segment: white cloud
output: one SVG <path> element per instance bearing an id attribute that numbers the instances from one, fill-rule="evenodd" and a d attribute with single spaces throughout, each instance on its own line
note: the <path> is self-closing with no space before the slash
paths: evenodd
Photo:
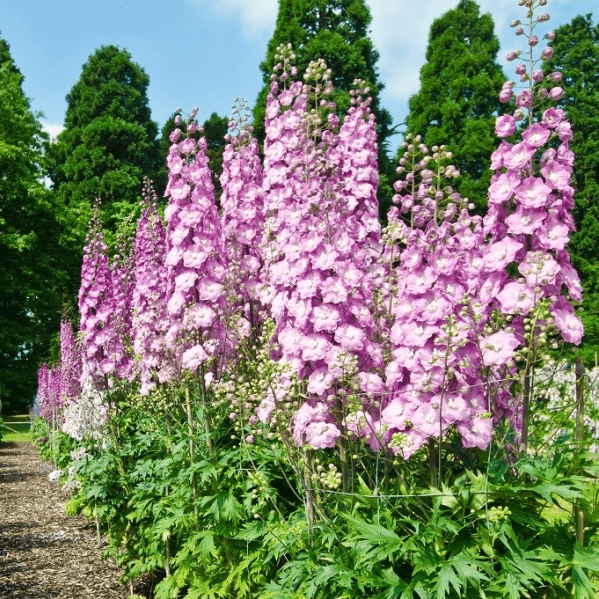
<path id="1" fill-rule="evenodd" d="M 278 0 L 220 0 L 216 3 L 211 0 L 191 0 L 196 5 L 203 5 L 210 6 L 214 14 L 219 18 L 225 18 L 231 20 L 237 20 L 241 25 L 242 34 L 248 39 L 253 39 L 260 36 L 266 31 L 273 30 L 277 14 Z"/>
<path id="2" fill-rule="evenodd" d="M 61 124 L 56 124 L 46 123 L 43 121 L 41 121 L 42 125 L 42 129 L 49 134 L 52 141 L 64 130 L 64 126 Z"/>

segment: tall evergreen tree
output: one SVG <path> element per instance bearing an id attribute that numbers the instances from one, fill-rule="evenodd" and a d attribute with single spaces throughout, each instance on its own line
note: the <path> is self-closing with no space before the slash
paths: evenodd
<path id="1" fill-rule="evenodd" d="M 456 8 L 449 11 L 434 21 L 430 31 L 425 63 L 420 72 L 421 89 L 409 99 L 409 113 L 406 123 L 408 132 L 415 135 L 420 134 L 428 147 L 445 144 L 454 154 L 454 164 L 462 173 L 457 187 L 462 196 L 467 197 L 482 211 L 486 205 L 486 196 L 491 174 L 489 167 L 489 158 L 495 147 L 494 119 L 500 108 L 498 94 L 506 77 L 496 59 L 500 44 L 494 32 L 494 24 L 490 14 L 481 15 L 479 5 L 473 0 L 460 0 Z"/>
<path id="2" fill-rule="evenodd" d="M 570 145 L 575 155 L 573 182 L 575 193 L 575 204 L 574 217 L 577 230 L 572 236 L 570 247 L 573 263 L 579 272 L 584 289 L 583 295 L 585 335 L 583 350 L 590 359 L 599 348 L 599 258 L 597 252 L 599 245 L 599 24 L 594 25 L 591 14 L 576 16 L 571 22 L 555 29 L 555 41 L 550 43 L 554 51 L 553 58 L 546 64 L 546 72 L 561 71 L 563 79 L 558 85 L 564 88 L 564 96 L 557 105 L 565 110 L 574 132 Z"/>
<path id="3" fill-rule="evenodd" d="M 32 111 L 22 88 L 22 77 L 11 56 L 8 44 L 0 38 L 0 403 L 9 411 L 26 408 L 32 401 L 36 386 L 36 372 L 60 320 L 60 289 L 64 282 L 64 274 L 61 270 L 58 242 L 60 231 L 58 222 L 59 208 L 54 194 L 41 182 L 45 174 L 42 169 L 43 153 L 47 143 L 47 137 Z"/>
<path id="4" fill-rule="evenodd" d="M 261 142 L 264 138 L 264 121 L 271 74 L 276 63 L 275 55 L 280 44 L 291 44 L 296 56 L 296 63 L 299 73 L 303 73 L 311 61 L 323 58 L 332 72 L 332 81 L 335 91 L 332 99 L 336 102 L 340 112 L 345 112 L 350 105 L 350 91 L 355 79 L 363 79 L 370 88 L 372 99 L 371 108 L 376 117 L 379 148 L 379 169 L 382 174 L 379 198 L 385 214 L 390 202 L 391 189 L 387 181 L 394 166 L 387 155 L 389 136 L 393 133 L 391 114 L 381 106 L 380 93 L 384 87 L 378 76 L 377 63 L 379 56 L 369 36 L 369 28 L 372 18 L 365 0 L 279 0 L 278 14 L 274 33 L 268 45 L 266 59 L 260 65 L 264 84 L 258 96 L 254 112 L 255 134 Z"/>
<path id="5" fill-rule="evenodd" d="M 99 48 L 83 66 L 81 76 L 68 95 L 64 129 L 52 147 L 52 179 L 61 199 L 75 217 L 77 238 L 72 241 L 81 248 L 92 204 L 97 196 L 102 200 L 102 219 L 109 239 L 114 239 L 114 232 L 120 222 L 136 209 L 144 176 L 155 177 L 163 159 L 160 154 L 157 124 L 152 120 L 147 94 L 149 78 L 143 69 L 133 61 L 130 53 L 111 45 Z"/>

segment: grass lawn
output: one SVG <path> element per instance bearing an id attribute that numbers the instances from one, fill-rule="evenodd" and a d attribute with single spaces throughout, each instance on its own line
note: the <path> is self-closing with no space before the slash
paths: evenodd
<path id="1" fill-rule="evenodd" d="M 3 442 L 31 442 L 30 423 L 30 419 L 28 414 L 25 415 L 3 416 L 5 426 L 3 438 Z"/>

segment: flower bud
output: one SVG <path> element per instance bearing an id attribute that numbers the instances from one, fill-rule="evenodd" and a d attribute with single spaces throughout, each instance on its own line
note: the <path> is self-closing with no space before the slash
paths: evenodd
<path id="1" fill-rule="evenodd" d="M 548 32 L 545 36 L 545 38 L 551 41 L 553 41 L 555 38 L 555 32 L 551 31 L 552 32 Z"/>
<path id="2" fill-rule="evenodd" d="M 539 90 L 537 94 L 537 98 L 541 101 L 544 101 L 549 95 L 549 93 L 547 89 L 545 88 L 543 88 Z"/>
<path id="3" fill-rule="evenodd" d="M 537 36 L 530 36 L 528 41 L 528 45 L 532 47 L 534 47 L 538 44 L 538 40 L 539 41 Z"/>
<path id="4" fill-rule="evenodd" d="M 550 98 L 554 101 L 556 101 L 564 97 L 564 91 L 562 87 L 554 87 L 554 88 L 550 90 L 549 94 Z"/>
<path id="5" fill-rule="evenodd" d="M 561 72 L 555 71 L 557 72 L 552 72 L 549 76 L 550 79 L 554 82 L 558 82 L 562 80 L 562 76 Z"/>
<path id="6" fill-rule="evenodd" d="M 508 61 L 512 61 L 519 57 L 521 53 L 520 51 L 511 51 L 507 54 L 506 58 Z"/>
<path id="7" fill-rule="evenodd" d="M 546 47 L 542 52 L 541 54 L 541 58 L 546 61 L 550 60 L 552 57 L 554 52 L 552 47 Z"/>
<path id="8" fill-rule="evenodd" d="M 526 73 L 526 66 L 523 62 L 516 67 L 515 73 L 519 75 Z"/>
<path id="9" fill-rule="evenodd" d="M 515 30 L 515 35 L 519 36 L 523 35 L 524 31 L 523 28 L 519 27 Z"/>
<path id="10" fill-rule="evenodd" d="M 512 20 L 510 24 L 510 27 L 514 28 L 518 26 L 522 22 L 519 20 Z"/>
<path id="11" fill-rule="evenodd" d="M 499 101 L 502 103 L 508 103 L 511 98 L 513 94 L 512 90 L 508 88 L 506 88 L 501 91 L 499 95 Z"/>
<path id="12" fill-rule="evenodd" d="M 544 79 L 544 73 L 540 70 L 535 70 L 533 73 L 533 80 L 538 83 Z"/>

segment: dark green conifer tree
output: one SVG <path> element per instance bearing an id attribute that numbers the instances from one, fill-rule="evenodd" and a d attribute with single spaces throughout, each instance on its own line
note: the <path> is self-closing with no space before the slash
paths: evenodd
<path id="1" fill-rule="evenodd" d="M 369 36 L 371 15 L 365 0 L 279 0 L 278 14 L 274 33 L 268 45 L 266 59 L 259 65 L 263 75 L 264 85 L 259 94 L 254 111 L 255 134 L 259 140 L 264 140 L 264 123 L 267 97 L 277 49 L 280 44 L 291 44 L 296 56 L 296 63 L 299 73 L 303 74 L 311 61 L 322 58 L 332 71 L 332 80 L 335 90 L 333 97 L 341 115 L 350 105 L 350 91 L 355 79 L 364 80 L 370 88 L 372 97 L 371 107 L 376 118 L 379 148 L 379 169 L 382 175 L 380 189 L 381 212 L 385 214 L 390 204 L 391 190 L 388 180 L 395 167 L 387 154 L 389 136 L 393 133 L 390 113 L 381 106 L 380 93 L 384 87 L 379 78 L 377 64 L 379 56 Z"/>
<path id="2" fill-rule="evenodd" d="M 133 61 L 129 52 L 110 45 L 99 48 L 83 66 L 81 76 L 68 95 L 64 130 L 52 146 L 52 179 L 59 196 L 74 217 L 75 229 L 74 245 L 81 247 L 89 218 L 91 206 L 97 196 L 102 201 L 102 216 L 109 241 L 120 223 L 136 209 L 144 175 L 154 179 L 164 158 L 160 155 L 157 124 L 152 120 L 147 94 L 149 78 L 143 69 Z"/>
<path id="3" fill-rule="evenodd" d="M 490 156 L 497 144 L 494 128 L 495 117 L 502 109 L 498 99 L 498 94 L 506 78 L 496 59 L 500 44 L 494 32 L 494 24 L 490 14 L 480 14 L 479 5 L 473 0 L 460 0 L 457 6 L 434 21 L 430 31 L 425 63 L 420 72 L 421 89 L 409 101 L 409 113 L 406 123 L 408 132 L 414 135 L 420 134 L 428 147 L 445 144 L 454 156 L 454 163 L 463 175 L 457 180 L 456 189 L 475 204 L 479 211 L 484 210 L 491 173 L 489 168 Z"/>
<path id="4" fill-rule="evenodd" d="M 571 22 L 555 29 L 555 40 L 550 44 L 554 51 L 553 58 L 546 64 L 546 72 L 561 71 L 563 79 L 559 84 L 564 90 L 564 97 L 556 104 L 565 110 L 574 134 L 570 146 L 575 155 L 573 183 L 575 191 L 575 204 L 574 217 L 577 230 L 572 236 L 569 248 L 574 265 L 580 274 L 584 289 L 583 300 L 584 311 L 582 316 L 585 329 L 583 352 L 588 366 L 594 361 L 594 352 L 599 349 L 599 257 L 597 249 L 599 245 L 599 24 L 593 24 L 592 15 L 576 16 Z"/>
<path id="5" fill-rule="evenodd" d="M 25 97 L 22 87 L 23 76 L 13 62 L 8 44 L 0 38 L 0 404 L 5 412 L 25 410 L 31 405 L 37 384 L 36 371 L 50 344 L 50 339 L 59 326 L 61 297 L 60 291 L 66 281 L 61 265 L 63 252 L 59 246 L 60 228 L 58 220 L 60 209 L 55 196 L 42 182 L 45 173 L 42 166 L 48 139 L 35 115 L 31 112 L 29 100 Z"/>

